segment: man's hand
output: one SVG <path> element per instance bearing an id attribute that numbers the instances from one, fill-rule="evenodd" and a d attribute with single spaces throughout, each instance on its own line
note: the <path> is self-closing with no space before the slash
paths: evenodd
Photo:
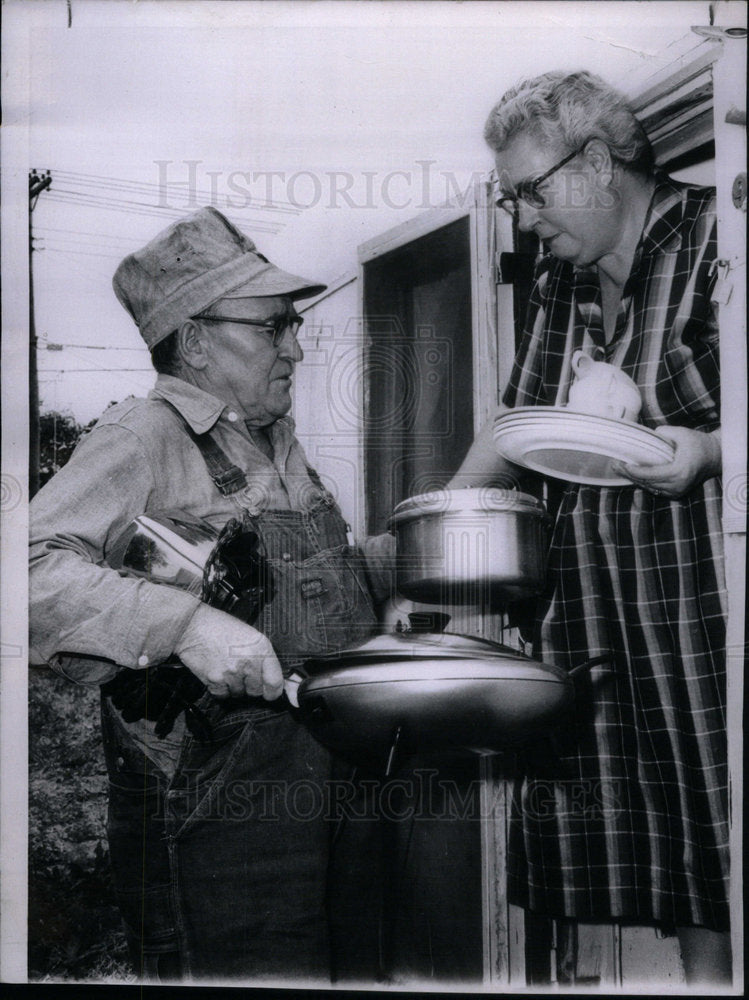
<path id="1" fill-rule="evenodd" d="M 664 426 L 656 429 L 657 434 L 674 445 L 674 456 L 671 462 L 650 466 L 616 463 L 614 470 L 637 485 L 656 495 L 662 495 L 672 498 L 682 497 L 708 478 L 719 475 L 721 470 L 721 454 L 720 431 L 706 433 L 683 427 L 673 426 Z"/>
<path id="2" fill-rule="evenodd" d="M 191 619 L 174 651 L 185 665 L 204 683 L 211 694 L 219 698 L 225 697 L 260 696 L 270 701 L 279 697 L 283 690 L 283 675 L 278 659 L 269 641 L 262 633 L 224 612 L 201 603 Z"/>

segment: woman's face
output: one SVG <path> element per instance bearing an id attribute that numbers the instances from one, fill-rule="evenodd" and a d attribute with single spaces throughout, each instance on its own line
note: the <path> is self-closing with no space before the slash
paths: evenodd
<path id="1" fill-rule="evenodd" d="M 592 264 L 616 248 L 621 229 L 620 206 L 612 179 L 611 162 L 607 147 L 598 140 L 591 140 L 576 156 L 541 183 L 537 191 L 544 199 L 544 206 L 537 208 L 518 198 L 519 228 L 524 231 L 534 231 L 555 257 L 580 265 Z M 513 195 L 522 181 L 532 180 L 543 175 L 571 151 L 560 144 L 548 145 L 525 133 L 518 133 L 504 150 L 497 154 L 496 165 L 503 194 Z"/>

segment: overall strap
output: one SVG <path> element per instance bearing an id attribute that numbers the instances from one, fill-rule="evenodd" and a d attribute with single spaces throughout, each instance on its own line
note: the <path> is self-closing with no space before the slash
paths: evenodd
<path id="1" fill-rule="evenodd" d="M 217 488 L 223 496 L 231 496 L 247 486 L 247 480 L 243 471 L 231 462 L 221 447 L 214 439 L 210 431 L 198 435 L 192 428 L 181 413 L 168 400 L 162 399 L 180 419 L 188 435 L 200 451 L 210 476 Z"/>
<path id="2" fill-rule="evenodd" d="M 200 435 L 197 434 L 187 425 L 189 435 L 200 451 L 206 464 L 207 469 L 212 480 L 223 496 L 231 496 L 247 486 L 247 480 L 243 471 L 231 462 L 226 454 L 213 437 L 210 431 Z"/>

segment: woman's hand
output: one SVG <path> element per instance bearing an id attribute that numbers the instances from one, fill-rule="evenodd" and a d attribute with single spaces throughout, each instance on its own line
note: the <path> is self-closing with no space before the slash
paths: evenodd
<path id="1" fill-rule="evenodd" d="M 518 469 L 499 454 L 494 443 L 494 424 L 498 416 L 508 411 L 508 408 L 500 404 L 495 412 L 484 424 L 477 435 L 457 472 L 447 485 L 451 489 L 469 487 L 478 487 L 488 484 L 501 485 L 509 489 L 518 487 Z"/>
<path id="2" fill-rule="evenodd" d="M 653 494 L 676 498 L 682 497 L 706 479 L 719 475 L 721 471 L 721 451 L 720 430 L 708 433 L 677 426 L 664 426 L 656 429 L 655 433 L 675 446 L 674 457 L 670 462 L 658 465 L 628 465 L 617 462 L 613 467 L 614 471 Z"/>

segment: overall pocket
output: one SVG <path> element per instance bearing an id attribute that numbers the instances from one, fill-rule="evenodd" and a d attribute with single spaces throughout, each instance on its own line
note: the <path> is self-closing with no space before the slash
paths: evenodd
<path id="1" fill-rule="evenodd" d="M 190 736 L 186 736 L 179 765 L 166 795 L 166 809 L 167 828 L 170 838 L 179 838 L 193 825 L 202 821 L 232 819 L 231 808 L 225 805 L 232 792 L 225 785 L 244 766 L 248 747 L 257 729 L 270 720 L 286 714 L 285 706 L 275 703 L 263 703 L 261 699 L 249 706 L 241 701 L 234 702 L 220 701 L 207 694 L 198 703 L 210 721 L 211 738 L 200 742 Z"/>
<path id="2" fill-rule="evenodd" d="M 348 544 L 342 544 L 324 550 L 300 562 L 280 559 L 271 560 L 276 590 L 273 602 L 266 610 L 269 637 L 279 655 L 307 658 L 329 652 L 364 639 L 370 635 L 376 620 L 371 600 L 362 571 L 358 568 L 354 551 Z"/>

